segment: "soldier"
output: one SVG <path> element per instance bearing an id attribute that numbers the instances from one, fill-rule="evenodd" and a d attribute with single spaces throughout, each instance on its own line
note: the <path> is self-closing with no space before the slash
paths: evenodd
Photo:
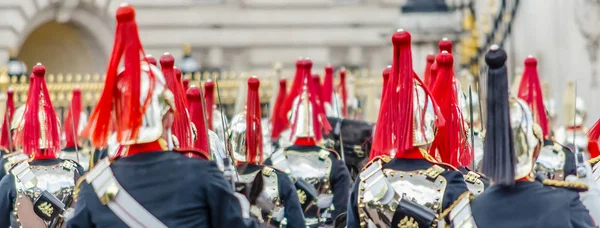
<path id="1" fill-rule="evenodd" d="M 171 140 L 174 146 L 169 149 L 186 150 L 193 149 L 195 128 L 190 120 L 187 108 L 186 92 L 183 87 L 182 83 L 177 78 L 176 71 L 174 67 L 175 62 L 173 56 L 168 53 L 164 53 L 160 58 L 161 69 L 165 79 L 167 89 L 173 93 L 173 98 L 175 109 L 177 110 L 174 114 L 174 120 L 172 130 Z M 201 151 L 207 154 L 208 151 Z"/>
<path id="2" fill-rule="evenodd" d="M 302 60 L 299 72 L 294 79 L 294 83 L 284 103 L 283 110 L 287 110 L 286 107 L 293 107 L 291 111 L 291 138 L 287 139 L 294 145 L 274 151 L 270 159 L 271 164 L 277 169 L 285 171 L 295 180 L 306 182 L 309 185 L 301 186 L 297 185 L 299 199 L 303 209 L 307 227 L 317 227 L 323 224 L 332 223 L 335 218 L 346 210 L 350 181 L 349 173 L 344 163 L 336 152 L 325 149 L 317 145 L 322 138 L 323 125 L 328 125 L 324 112 L 319 113 L 318 110 L 322 110 L 316 104 L 316 95 L 309 92 L 312 81 L 310 77 L 310 70 L 313 62 L 309 60 Z"/>
<path id="3" fill-rule="evenodd" d="M 117 27 L 114 49 L 107 69 L 105 86 L 100 98 L 83 133 L 90 136 L 92 144 L 97 147 L 104 147 L 108 144 L 111 127 L 114 123 L 115 138 L 119 145 L 113 157 L 104 159 L 79 180 L 77 204 L 73 217 L 68 222 L 68 227 L 245 227 L 257 225 L 243 218 L 248 216 L 248 211 L 243 212 L 241 206 L 248 207 L 248 201 L 240 201 L 233 193 L 231 185 L 224 179 L 222 173 L 213 162 L 200 159 L 190 159 L 180 152 L 169 150 L 170 130 L 173 124 L 175 108 L 173 95 L 165 86 L 166 82 L 160 70 L 146 61 L 140 54 L 144 52 L 138 35 L 134 8 L 123 3 L 116 11 Z M 121 60 L 124 67 L 119 73 L 117 69 Z"/>
<path id="4" fill-rule="evenodd" d="M 488 87 L 485 150 L 482 167 L 484 173 L 494 181 L 494 185 L 487 189 L 483 194 L 469 202 L 471 198 L 468 193 L 463 195 L 460 200 L 454 203 L 455 207 L 444 212 L 443 216 L 450 219 L 453 227 L 565 227 L 594 227 L 589 211 L 583 206 L 576 192 L 568 189 L 584 189 L 577 184 L 552 180 L 543 180 L 543 184 L 534 179 L 534 168 L 536 157 L 542 144 L 542 132 L 539 126 L 535 122 L 527 103 L 517 98 L 510 98 L 508 91 L 508 81 L 505 63 L 507 57 L 505 52 L 494 44 L 485 57 L 488 67 Z M 446 227 L 443 223 L 438 227 Z"/>
<path id="5" fill-rule="evenodd" d="M 537 70 L 537 59 L 530 55 L 524 61 L 525 68 L 519 86 L 518 97 L 527 103 L 532 113 L 534 120 L 541 128 L 543 136 L 543 142 L 542 147 L 536 161 L 536 173 L 543 175 L 549 179 L 564 181 L 568 175 L 576 175 L 575 166 L 575 158 L 571 150 L 554 141 L 550 136 L 551 130 L 548 117 L 543 99 L 542 89 Z"/>
<path id="6" fill-rule="evenodd" d="M 45 81 L 45 68 L 39 63 L 31 70 L 34 77 L 30 86 L 24 113 L 19 125 L 16 143 L 23 147 L 23 152 L 31 159 L 18 162 L 9 170 L 9 174 L 3 178 L 0 184 L 0 227 L 62 227 L 67 213 L 72 210 L 74 198 L 73 193 L 77 177 L 84 172 L 79 165 L 71 160 L 56 157 L 60 151 L 60 123 L 52 105 Z"/>
<path id="7" fill-rule="evenodd" d="M 70 159 L 78 162 L 84 170 L 88 170 L 91 164 L 93 164 L 93 157 L 89 148 L 84 148 L 82 145 L 82 140 L 80 139 L 80 135 L 87 121 L 87 114 L 82 109 L 81 90 L 77 88 L 73 90 L 73 95 L 71 100 L 71 104 L 67 112 L 67 116 L 64 122 L 63 136 L 66 143 L 65 147 L 59 154 L 59 158 L 66 159 Z"/>
<path id="8" fill-rule="evenodd" d="M 186 95 L 188 102 L 188 108 L 191 120 L 197 130 L 197 138 L 193 146 L 197 150 L 209 152 L 209 158 L 217 163 L 217 164 L 222 171 L 224 167 L 223 159 L 230 159 L 225 149 L 224 143 L 219 139 L 225 136 L 218 137 L 217 134 L 207 128 L 207 121 L 205 117 L 205 109 L 203 105 L 204 100 L 201 93 L 201 89 L 195 86 L 192 86 L 187 90 Z"/>
<path id="9" fill-rule="evenodd" d="M 385 89 L 378 120 L 376 124 L 371 154 L 371 160 L 359 175 L 352 192 L 348 208 L 347 227 L 351 228 L 362 227 L 431 227 L 436 221 L 436 217 L 464 192 L 468 191 L 462 175 L 452 166 L 437 162 L 426 150 L 435 137 L 435 127 L 443 124 L 443 116 L 425 85 L 412 70 L 411 37 L 409 33 L 401 29 L 392 35 L 393 53 L 392 69 Z"/>
<path id="10" fill-rule="evenodd" d="M 445 125 L 439 127 L 434 141 L 430 150 L 430 154 L 440 158 L 441 161 L 458 168 L 463 175 L 469 190 L 475 195 L 481 194 L 489 184 L 489 180 L 484 176 L 468 168 L 473 161 L 473 151 L 469 144 L 467 135 L 468 129 L 461 111 L 459 101 L 462 97 L 462 91 L 455 85 L 459 84 L 454 75 L 453 66 L 453 58 L 451 54 L 445 50 L 436 56 L 438 70 L 436 79 L 432 93 L 435 100 L 439 105 L 445 120 Z M 441 40 L 440 46 L 445 41 Z"/>
<path id="11" fill-rule="evenodd" d="M 277 227 L 283 226 L 288 227 L 306 227 L 302 209 L 294 185 L 286 174 L 278 170 L 262 164 L 264 156 L 262 145 L 262 135 L 261 116 L 259 96 L 259 79 L 254 76 L 248 79 L 248 93 L 246 107 L 246 111 L 233 117 L 228 132 L 228 142 L 230 143 L 239 174 L 239 180 L 238 184 L 244 185 L 246 190 L 254 189 L 263 185 L 259 195 L 250 196 L 250 201 L 253 205 L 251 211 L 263 223 L 268 227 L 272 226 Z"/>

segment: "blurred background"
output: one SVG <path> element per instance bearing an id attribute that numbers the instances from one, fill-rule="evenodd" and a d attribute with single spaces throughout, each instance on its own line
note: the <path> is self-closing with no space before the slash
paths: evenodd
<path id="1" fill-rule="evenodd" d="M 455 70 L 464 90 L 471 87 L 474 92 L 484 93 L 478 82 L 485 80 L 482 57 L 491 44 L 499 44 L 509 52 L 509 69 L 513 78 L 518 79 L 525 56 L 532 55 L 538 57 L 540 74 L 549 111 L 555 112 L 559 121 L 566 110 L 560 105 L 565 101 L 564 94 L 569 82 L 577 82 L 577 94 L 585 103 L 587 110 L 586 126 L 590 126 L 600 115 L 600 107 L 594 102 L 600 97 L 598 69 L 598 56 L 600 45 L 600 0 L 332 0 L 130 0 L 137 10 L 136 16 L 143 45 L 147 53 L 159 58 L 162 53 L 169 52 L 176 56 L 176 63 L 197 86 L 209 77 L 221 81 L 223 99 L 229 114 L 236 113 L 235 106 L 243 80 L 254 73 L 263 79 L 261 97 L 266 109 L 280 77 L 292 78 L 295 60 L 300 56 L 309 57 L 314 61 L 313 72 L 322 75 L 325 64 L 332 64 L 338 69 L 345 67 L 351 76 L 350 83 L 360 108 L 357 118 L 375 121 L 381 86 L 381 70 L 391 62 L 391 34 L 400 27 L 412 33 L 414 70 L 422 76 L 428 53 L 437 53 L 437 44 L 444 36 L 454 42 Z M 40 62 L 46 66 L 53 98 L 58 108 L 66 106 L 73 87 L 83 87 L 89 109 L 93 104 L 102 87 L 102 78 L 112 46 L 115 22 L 114 15 L 116 8 L 124 1 L 106 0 L 0 0 L 0 72 L 19 95 L 17 103 L 24 102 L 28 72 L 35 63 Z"/>

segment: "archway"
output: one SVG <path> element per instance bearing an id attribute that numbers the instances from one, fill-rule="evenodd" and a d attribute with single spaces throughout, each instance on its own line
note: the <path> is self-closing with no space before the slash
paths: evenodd
<path id="1" fill-rule="evenodd" d="M 97 38 L 80 26 L 74 23 L 60 23 L 52 21 L 41 25 L 31 31 L 21 46 L 18 54 L 18 58 L 26 63 L 29 70 L 35 64 L 39 62 L 44 64 L 49 73 L 71 73 L 75 74 L 80 73 L 99 73 L 103 72 L 106 65 L 107 58 L 101 46 L 97 41 Z"/>

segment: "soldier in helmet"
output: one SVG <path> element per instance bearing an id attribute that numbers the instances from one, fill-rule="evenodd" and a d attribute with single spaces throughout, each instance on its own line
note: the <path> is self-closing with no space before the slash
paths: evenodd
<path id="1" fill-rule="evenodd" d="M 291 122 L 291 138 L 287 138 L 293 145 L 275 151 L 270 158 L 270 162 L 274 167 L 287 173 L 295 180 L 298 191 L 298 196 L 304 210 L 306 225 L 310 227 L 317 227 L 323 224 L 329 224 L 339 215 L 346 211 L 348 197 L 350 185 L 350 176 L 344 162 L 337 153 L 317 145 L 322 139 L 322 131 L 330 129 L 324 110 L 317 101 L 317 94 L 311 93 L 312 80 L 310 78 L 310 72 L 313 62 L 307 59 L 300 61 L 299 70 L 295 76 L 292 86 L 282 108 L 284 110 L 291 110 L 290 118 Z M 298 185 L 298 182 L 307 184 Z"/>
<path id="2" fill-rule="evenodd" d="M 518 94 L 518 98 L 527 103 L 531 112 L 535 122 L 539 125 L 542 131 L 543 143 L 536 161 L 536 173 L 540 174 L 549 179 L 564 181 L 567 176 L 576 174 L 575 169 L 575 158 L 574 154 L 571 150 L 555 141 L 553 137 L 550 137 L 551 131 L 550 123 L 543 99 L 542 88 L 537 70 L 537 59 L 532 56 L 528 56 L 524 61 L 525 67 L 520 82 Z"/>
<path id="3" fill-rule="evenodd" d="M 264 185 L 259 195 L 254 195 L 248 191 L 250 194 L 250 201 L 253 205 L 251 211 L 263 223 L 277 227 L 283 225 L 286 227 L 306 227 L 302 209 L 294 185 L 288 176 L 283 172 L 262 164 L 264 156 L 264 152 L 262 146 L 262 133 L 261 114 L 259 96 L 259 79 L 254 76 L 248 79 L 248 93 L 246 107 L 245 111 L 233 117 L 228 132 L 228 142 L 230 143 L 239 174 L 238 183 L 246 190 L 260 188 L 260 184 Z"/>
<path id="4" fill-rule="evenodd" d="M 0 183 L 0 227 L 60 227 L 64 225 L 67 212 L 72 210 L 74 200 L 73 193 L 75 187 L 76 179 L 84 172 L 77 163 L 71 160 L 57 158 L 61 148 L 60 137 L 60 123 L 51 102 L 45 80 L 45 68 L 39 63 L 32 69 L 33 79 L 29 88 L 28 97 L 23 116 L 19 123 L 16 142 L 23 148 L 23 153 L 29 156 L 29 160 L 22 161 L 15 163 Z"/>
<path id="5" fill-rule="evenodd" d="M 355 183 L 348 207 L 347 224 L 348 228 L 365 227 L 431 227 L 439 214 L 464 192 L 468 191 L 462 175 L 453 166 L 437 162 L 426 150 L 435 137 L 435 128 L 443 124 L 443 116 L 425 85 L 416 75 L 412 68 L 411 37 L 408 32 L 401 29 L 392 35 L 394 50 L 391 72 L 384 91 L 378 120 L 376 125 L 371 154 L 371 160 L 363 169 Z"/>
<path id="6" fill-rule="evenodd" d="M 447 39 L 443 39 L 439 44 L 441 51 L 436 58 L 436 62 L 438 69 L 432 92 L 434 98 L 439 105 L 441 111 L 444 116 L 445 122 L 443 126 L 438 127 L 436 137 L 429 152 L 441 161 L 457 167 L 462 174 L 470 191 L 477 195 L 481 194 L 489 184 L 489 180 L 482 175 L 469 168 L 474 161 L 473 150 L 469 144 L 467 135 L 468 131 L 464 116 L 462 115 L 461 106 L 466 107 L 460 103 L 466 103 L 460 87 L 460 83 L 456 79 L 453 68 L 453 57 L 451 53 L 452 42 Z"/>
<path id="7" fill-rule="evenodd" d="M 586 135 L 587 129 L 584 125 L 587 115 L 587 109 L 584 100 L 575 93 L 574 82 L 569 81 L 563 95 L 563 110 L 565 110 L 563 120 L 563 124 L 555 130 L 554 135 L 557 142 L 567 146 L 572 149 L 576 147 L 581 151 L 587 151 L 588 136 Z"/>
<path id="8" fill-rule="evenodd" d="M 493 180 L 494 184 L 478 197 L 473 199 L 468 193 L 461 196 L 460 200 L 454 203 L 454 207 L 445 211 L 442 216 L 450 221 L 450 227 L 560 227 L 595 227 L 590 214 L 581 202 L 577 193 L 571 189 L 585 190 L 584 186 L 574 183 L 545 179 L 540 175 L 536 178 L 534 172 L 535 161 L 543 142 L 543 134 L 539 126 L 534 121 L 533 116 L 527 104 L 519 98 L 509 97 L 507 72 L 505 64 L 507 57 L 505 52 L 494 44 L 484 58 L 489 67 L 488 76 L 488 85 L 485 151 L 482 166 L 483 172 Z M 444 220 L 438 227 L 447 227 Z"/>
<path id="9" fill-rule="evenodd" d="M 80 139 L 80 135 L 87 121 L 87 114 L 82 110 L 81 91 L 79 88 L 73 90 L 73 94 L 69 108 L 67 112 L 67 116 L 64 122 L 63 136 L 66 143 L 65 148 L 60 152 L 59 157 L 65 159 L 70 159 L 78 162 L 84 170 L 88 170 L 91 163 L 93 163 L 89 148 L 84 148 L 82 144 L 82 140 Z"/>
<path id="10" fill-rule="evenodd" d="M 252 227 L 256 225 L 248 219 L 248 211 L 243 212 L 242 208 L 248 208 L 248 202 L 239 200 L 233 193 L 232 188 L 214 162 L 193 158 L 186 156 L 189 151 L 172 151 L 171 131 L 174 121 L 174 112 L 177 112 L 173 94 L 166 87 L 166 81 L 159 69 L 147 62 L 138 35 L 134 7 L 123 4 L 116 10 L 117 28 L 113 53 L 107 70 L 104 90 L 84 130 L 83 135 L 89 135 L 93 146 L 104 147 L 108 144 L 110 134 L 114 131 L 118 146 L 113 156 L 105 158 L 79 180 L 77 203 L 73 217 L 66 224 L 71 227 Z M 125 68 L 118 73 L 118 66 L 121 62 Z M 114 124 L 114 130 L 110 127 Z"/>

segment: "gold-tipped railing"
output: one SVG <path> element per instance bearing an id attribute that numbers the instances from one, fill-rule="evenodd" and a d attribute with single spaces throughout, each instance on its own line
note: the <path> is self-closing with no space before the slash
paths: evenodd
<path id="1" fill-rule="evenodd" d="M 219 90 L 221 101 L 226 107 L 227 114 L 231 116 L 233 110 L 233 106 L 237 100 L 239 90 L 241 86 L 245 85 L 246 79 L 253 75 L 257 75 L 261 80 L 260 92 L 261 96 L 261 101 L 263 104 L 268 103 L 272 100 L 271 97 L 277 92 L 273 85 L 277 86 L 277 79 L 280 77 L 287 78 L 289 85 L 293 76 L 293 72 L 289 71 L 284 71 L 277 75 L 274 70 L 269 72 L 257 72 L 253 73 L 239 72 L 222 72 L 186 74 L 184 77 L 190 79 L 190 86 L 202 86 L 205 81 L 209 79 L 218 81 Z M 65 115 L 64 110 L 69 106 L 72 95 L 72 91 L 76 88 L 81 89 L 84 106 L 89 109 L 95 105 L 101 94 L 104 84 L 105 75 L 95 74 L 65 74 L 61 73 L 55 74 L 46 74 L 46 81 L 53 104 L 57 110 L 61 110 L 61 115 Z M 349 77 L 348 82 L 354 84 L 357 98 L 362 102 L 368 102 L 376 99 L 379 95 L 381 88 L 381 70 L 371 70 L 363 69 L 349 72 Z M 29 75 L 12 76 L 8 76 L 6 71 L 0 71 L 0 84 L 6 84 L 8 81 L 8 87 L 14 91 L 14 97 L 15 105 L 19 106 L 26 102 L 29 83 Z M 340 73 L 336 72 L 336 78 Z M 334 83 L 338 84 L 337 78 Z M 314 72 L 322 73 L 316 70 Z"/>

